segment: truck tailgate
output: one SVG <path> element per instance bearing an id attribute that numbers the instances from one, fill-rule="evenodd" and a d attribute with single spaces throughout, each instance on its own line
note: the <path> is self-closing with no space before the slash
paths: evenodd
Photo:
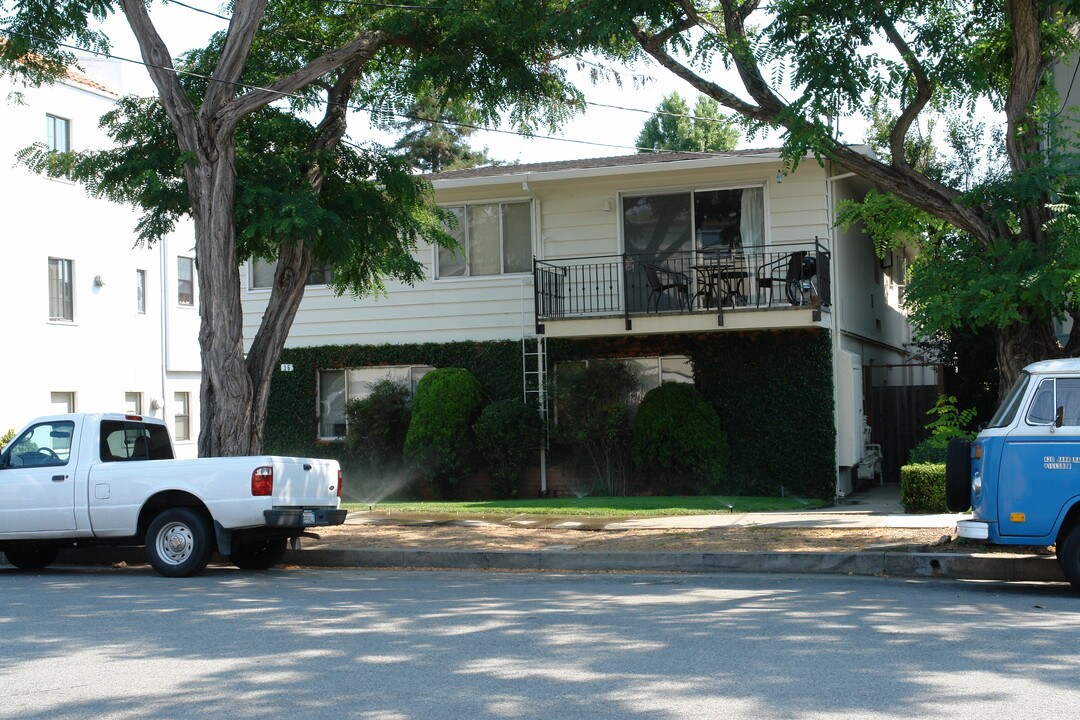
<path id="1" fill-rule="evenodd" d="M 313 506 L 338 506 L 339 464 L 333 460 L 307 458 L 273 457 L 274 472 L 273 497 L 274 505 L 280 507 Z"/>

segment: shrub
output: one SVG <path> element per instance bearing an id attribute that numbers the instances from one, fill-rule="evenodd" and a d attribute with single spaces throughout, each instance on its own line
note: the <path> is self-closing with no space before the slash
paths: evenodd
<path id="1" fill-rule="evenodd" d="M 553 440 L 558 443 L 573 473 L 586 480 L 584 491 L 596 488 L 610 496 L 626 495 L 630 470 L 629 451 L 633 414 L 631 408 L 632 395 L 639 385 L 636 373 L 628 364 L 614 361 L 597 360 L 586 363 L 560 365 L 554 388 L 557 422 L 552 431 Z"/>
<path id="2" fill-rule="evenodd" d="M 947 443 L 943 444 L 932 437 L 923 440 L 913 447 L 909 454 L 908 464 L 923 464 L 927 463 L 936 464 L 942 464 L 946 462 L 947 447 Z"/>
<path id="3" fill-rule="evenodd" d="M 974 434 L 966 429 L 975 417 L 975 410 L 971 408 L 961 411 L 956 408 L 957 399 L 955 396 L 939 395 L 933 407 L 925 413 L 934 419 L 924 427 L 931 432 L 929 437 L 917 444 L 910 452 L 908 462 L 912 464 L 923 463 L 944 463 L 949 440 L 956 437 L 972 440 Z"/>
<path id="4" fill-rule="evenodd" d="M 632 454 L 635 468 L 661 494 L 690 494 L 716 492 L 724 482 L 729 455 L 728 443 L 717 413 L 701 396 L 694 386 L 684 383 L 665 383 L 647 393 L 638 408 L 633 427 Z"/>
<path id="5" fill-rule="evenodd" d="M 948 513 L 945 501 L 945 465 L 934 463 L 908 464 L 901 467 L 901 502 L 907 512 L 922 513 Z"/>
<path id="6" fill-rule="evenodd" d="M 410 394 L 407 386 L 388 377 L 371 384 L 371 394 L 362 399 L 350 400 L 346 407 L 349 424 L 346 445 L 357 461 L 369 471 L 379 473 L 398 469 L 402 462 L 403 450 L 410 419 L 408 405 Z"/>
<path id="7" fill-rule="evenodd" d="M 14 429 L 10 429 L 2 435 L 0 435 L 0 451 L 2 451 L 6 446 L 9 443 L 15 438 L 16 432 Z"/>
<path id="8" fill-rule="evenodd" d="M 412 414 L 404 446 L 404 460 L 420 471 L 422 478 L 435 486 L 444 495 L 452 494 L 455 485 L 471 476 L 475 463 L 475 446 L 472 429 L 482 405 L 481 385 L 469 371 L 459 368 L 441 368 L 427 373 L 419 382 L 412 404 Z"/>
<path id="9" fill-rule="evenodd" d="M 540 419 L 536 409 L 516 400 L 501 400 L 488 405 L 482 412 L 474 428 L 479 451 L 491 474 L 495 498 L 513 497 L 517 495 L 522 475 L 536 455 L 540 439 Z"/>

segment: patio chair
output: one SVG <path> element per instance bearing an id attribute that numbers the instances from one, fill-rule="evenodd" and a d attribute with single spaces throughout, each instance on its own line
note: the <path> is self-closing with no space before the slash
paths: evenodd
<path id="1" fill-rule="evenodd" d="M 688 275 L 681 272 L 667 269 L 654 265 L 642 263 L 649 291 L 646 307 L 651 304 L 654 312 L 658 312 L 661 298 L 666 294 L 670 295 L 670 291 L 674 290 L 680 309 L 690 310 L 690 283 Z"/>
<path id="2" fill-rule="evenodd" d="M 796 251 L 759 266 L 756 279 L 760 303 L 762 290 L 767 291 L 769 298 L 767 305 L 772 305 L 775 298 L 773 293 L 777 287 L 783 287 L 790 305 L 803 305 L 803 285 L 812 290 L 812 277 L 816 275 L 816 259 L 806 251 Z"/>

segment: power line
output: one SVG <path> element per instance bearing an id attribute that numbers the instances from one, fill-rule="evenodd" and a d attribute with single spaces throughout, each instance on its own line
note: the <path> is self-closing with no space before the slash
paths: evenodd
<path id="1" fill-rule="evenodd" d="M 189 70 L 157 65 L 101 51 L 90 50 L 65 43 L 53 42 L 58 47 L 84 52 L 145 67 L 168 71 L 181 75 L 189 76 L 210 82 L 218 82 L 249 91 L 261 91 L 318 105 L 341 106 L 351 110 L 454 127 L 464 128 L 479 131 L 511 135 L 528 139 L 537 139 L 642 152 L 654 152 L 661 154 L 672 152 L 652 148 L 535 134 L 465 123 L 442 120 L 430 120 L 410 115 L 385 111 L 377 111 L 349 103 L 341 103 L 318 98 L 309 98 L 296 93 L 288 93 L 260 86 L 231 81 L 226 81 Z M 0 31 L 8 34 L 45 42 L 49 40 L 3 27 Z M 711 152 L 687 151 L 678 151 L 682 154 L 692 154 L 708 157 L 718 154 Z M 769 153 L 761 153 L 763 157 Z"/>

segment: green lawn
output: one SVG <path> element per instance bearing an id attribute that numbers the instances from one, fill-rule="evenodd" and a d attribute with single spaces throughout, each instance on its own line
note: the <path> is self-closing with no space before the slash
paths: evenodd
<path id="1" fill-rule="evenodd" d="M 388 502 L 371 504 L 351 502 L 343 503 L 343 507 L 353 510 L 371 510 L 391 514 L 452 515 L 469 516 L 556 515 L 577 516 L 636 517 L 798 510 L 826 505 L 823 501 L 792 498 L 708 496 L 675 496 L 671 497 L 598 497 L 468 502 Z"/>

